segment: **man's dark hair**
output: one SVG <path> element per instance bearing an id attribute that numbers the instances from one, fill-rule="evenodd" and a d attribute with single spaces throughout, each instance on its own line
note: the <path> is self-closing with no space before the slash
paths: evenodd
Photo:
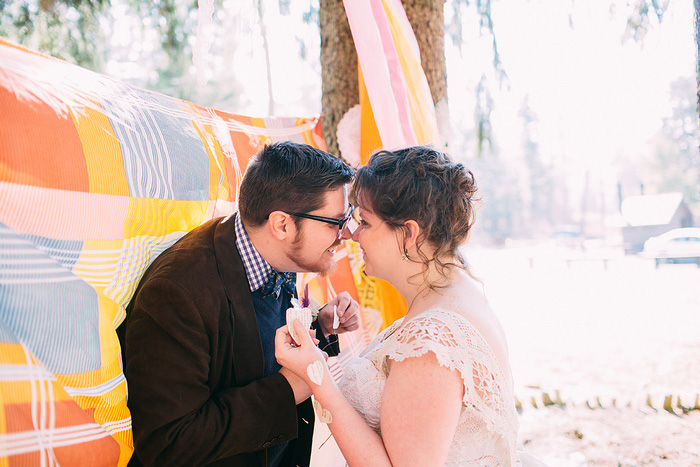
<path id="1" fill-rule="evenodd" d="M 241 183 L 239 194 L 239 208 L 242 220 L 253 226 L 259 226 L 267 220 L 271 212 L 278 211 L 307 213 L 322 207 L 324 200 L 322 194 L 352 181 L 354 170 L 338 158 L 312 146 L 285 141 L 271 144 L 264 147 L 250 162 Z"/>

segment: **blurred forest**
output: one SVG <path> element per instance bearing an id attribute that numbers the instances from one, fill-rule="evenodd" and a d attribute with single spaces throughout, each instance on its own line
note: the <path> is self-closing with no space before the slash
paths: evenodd
<path id="1" fill-rule="evenodd" d="M 8 40 L 68 61 L 128 83 L 215 108 L 250 115 L 306 115 L 321 112 L 320 9 L 319 1 L 263 0 L 156 0 L 51 0 L 17 1 L 0 0 L 0 35 Z M 700 163 L 698 129 L 697 76 L 679 76 L 669 87 L 669 111 L 656 132 L 648 135 L 648 154 L 622 154 L 614 161 L 617 180 L 604 179 L 597 171 L 587 169 L 573 174 L 567 158 L 543 153 L 538 112 L 526 94 L 517 112 L 518 133 L 500 132 L 491 122 L 497 105 L 496 94 L 509 90 L 508 65 L 501 62 L 498 44 L 499 31 L 492 14 L 492 0 L 425 0 L 410 3 L 444 4 L 445 48 L 459 52 L 474 42 L 487 41 L 488 61 L 473 60 L 474 75 L 478 77 L 467 102 L 450 98 L 450 111 L 444 137 L 450 152 L 476 172 L 483 199 L 479 236 L 485 241 L 501 243 L 508 239 L 544 239 L 563 227 L 590 237 L 614 237 L 620 222 L 619 204 L 623 195 L 622 180 L 631 180 L 647 193 L 682 192 L 700 225 Z M 641 45 L 659 27 L 670 2 L 682 1 L 632 0 L 622 2 L 609 0 L 627 20 L 619 32 L 620 41 L 635 41 Z M 281 65 L 273 57 L 274 41 L 283 41 L 291 51 Z M 504 150 L 499 142 L 518 137 L 516 149 Z M 453 64 L 447 56 L 447 78 L 467 61 Z M 264 88 L 263 94 L 251 93 L 250 78 L 253 73 L 256 87 Z M 284 73 L 292 68 L 301 70 L 294 81 Z M 263 63 L 253 70 L 240 63 Z M 575 29 L 575 21 L 569 16 L 570 27 Z M 509 2 L 493 0 L 493 5 Z"/>

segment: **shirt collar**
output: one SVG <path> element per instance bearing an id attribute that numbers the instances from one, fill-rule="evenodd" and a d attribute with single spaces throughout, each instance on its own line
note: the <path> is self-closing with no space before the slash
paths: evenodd
<path id="1" fill-rule="evenodd" d="M 257 290 L 266 283 L 273 270 L 271 266 L 260 254 L 255 248 L 242 223 L 239 212 L 234 215 L 234 221 L 236 236 L 236 246 L 241 256 L 250 287 L 251 292 Z"/>

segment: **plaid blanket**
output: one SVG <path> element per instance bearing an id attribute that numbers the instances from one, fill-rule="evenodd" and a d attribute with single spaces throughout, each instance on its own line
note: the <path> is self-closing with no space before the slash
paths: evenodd
<path id="1" fill-rule="evenodd" d="M 120 364 L 120 347 L 115 333 L 141 275 L 154 258 L 193 228 L 210 219 L 232 213 L 236 209 L 237 190 L 248 160 L 267 142 L 291 140 L 325 148 L 317 118 L 252 118 L 218 111 L 134 87 L 66 63 L 0 41 L 0 465 L 126 465 L 132 453 L 131 420 L 126 404 L 127 385 Z"/>

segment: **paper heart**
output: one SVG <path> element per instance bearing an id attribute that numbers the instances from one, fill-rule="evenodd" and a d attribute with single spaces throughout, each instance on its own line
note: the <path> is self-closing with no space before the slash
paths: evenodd
<path id="1" fill-rule="evenodd" d="M 286 322 L 290 334 L 297 345 L 300 345 L 300 340 L 297 335 L 294 329 L 292 324 L 296 318 L 302 323 L 302 326 L 306 329 L 310 329 L 312 321 L 311 310 L 308 308 L 301 308 L 293 307 L 287 309 L 286 314 Z"/>
<path id="2" fill-rule="evenodd" d="M 323 362 L 317 360 L 308 365 L 307 370 L 307 374 L 312 382 L 318 385 L 322 385 L 324 374 Z"/>
<path id="3" fill-rule="evenodd" d="M 326 409 L 322 408 L 319 402 L 314 399 L 313 404 L 317 417 L 320 422 L 328 424 L 332 422 L 332 417 L 331 412 Z"/>

